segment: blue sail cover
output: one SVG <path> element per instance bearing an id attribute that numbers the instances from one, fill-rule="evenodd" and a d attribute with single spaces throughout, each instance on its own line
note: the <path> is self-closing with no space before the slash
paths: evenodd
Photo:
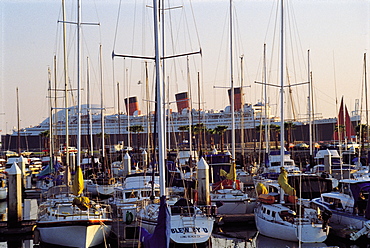
<path id="1" fill-rule="evenodd" d="M 170 233 L 171 227 L 170 218 L 171 218 L 166 202 L 166 197 L 161 195 L 160 202 L 159 212 L 157 224 L 153 233 L 154 234 L 150 234 L 145 228 L 141 227 L 140 243 L 141 242 L 142 242 L 145 248 L 169 248 L 170 238 Z"/>

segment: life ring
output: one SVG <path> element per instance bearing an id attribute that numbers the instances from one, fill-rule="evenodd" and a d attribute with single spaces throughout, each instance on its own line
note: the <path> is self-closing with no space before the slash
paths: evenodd
<path id="1" fill-rule="evenodd" d="M 128 224 L 128 225 L 132 223 L 133 219 L 133 214 L 129 211 L 127 211 L 126 214 L 126 224 Z"/>

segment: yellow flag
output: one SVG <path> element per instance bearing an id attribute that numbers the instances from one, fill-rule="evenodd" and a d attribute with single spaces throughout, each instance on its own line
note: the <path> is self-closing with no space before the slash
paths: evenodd
<path id="1" fill-rule="evenodd" d="M 73 182 L 72 189 L 73 194 L 77 196 L 81 194 L 83 191 L 84 187 L 84 183 L 82 171 L 81 167 L 78 166 L 76 170 L 76 171 Z"/>

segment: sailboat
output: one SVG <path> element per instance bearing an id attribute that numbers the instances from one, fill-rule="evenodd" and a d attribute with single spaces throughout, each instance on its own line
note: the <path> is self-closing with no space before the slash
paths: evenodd
<path id="1" fill-rule="evenodd" d="M 210 164 L 213 168 L 213 173 L 216 174 L 217 167 L 229 167 L 227 173 L 224 169 L 219 169 L 219 175 L 224 176 L 224 180 L 212 183 L 211 202 L 218 205 L 218 214 L 222 216 L 225 221 L 231 220 L 230 216 L 245 214 L 252 214 L 256 203 L 256 199 L 249 196 L 244 190 L 243 183 L 237 180 L 236 169 L 236 155 L 235 148 L 236 144 L 235 137 L 235 109 L 244 106 L 240 106 L 242 101 L 240 100 L 243 96 L 241 94 L 242 88 L 234 88 L 233 55 L 233 25 L 233 14 L 232 16 L 233 9 L 232 0 L 230 0 L 230 22 L 230 64 L 230 80 L 231 86 L 229 92 L 230 97 L 232 128 L 231 132 L 232 140 L 231 163 L 217 164 Z M 235 98 L 239 99 L 237 106 L 235 103 Z M 236 90 L 238 94 L 236 98 L 235 94 Z"/>
<path id="2" fill-rule="evenodd" d="M 165 137 L 166 130 L 164 104 L 164 87 L 161 69 L 160 35 L 159 28 L 159 13 L 160 9 L 158 4 L 158 0 L 153 0 L 154 31 L 155 55 L 155 73 L 156 95 L 156 111 L 157 119 L 156 124 L 158 132 L 158 161 L 159 175 L 160 201 L 153 196 L 150 201 L 141 208 L 137 214 L 137 220 L 139 225 L 144 228 L 140 239 L 144 244 L 150 247 L 169 247 L 170 240 L 175 243 L 188 244 L 196 244 L 203 243 L 209 240 L 213 229 L 214 217 L 210 215 L 203 213 L 200 208 L 196 207 L 187 200 L 181 199 L 175 202 L 167 201 L 167 197 L 165 177 L 166 156 Z"/>
<path id="3" fill-rule="evenodd" d="M 73 188 L 64 185 L 60 186 L 56 186 L 49 188 L 46 201 L 39 205 L 38 218 L 36 224 L 36 234 L 38 241 L 45 243 L 73 247 L 90 247 L 98 245 L 104 242 L 108 237 L 110 233 L 112 222 L 110 215 L 110 208 L 108 205 L 98 204 L 91 201 L 87 197 L 81 196 L 83 189 L 83 178 L 81 169 L 78 168 L 74 179 Z"/>
<path id="4" fill-rule="evenodd" d="M 323 212 L 320 216 L 318 211 L 315 209 L 303 206 L 301 202 L 299 205 L 295 190 L 287 182 L 287 172 L 282 166 L 279 178 L 278 183 L 272 181 L 261 183 L 257 185 L 257 191 L 259 191 L 258 200 L 259 201 L 255 210 L 255 220 L 257 229 L 262 235 L 278 239 L 306 243 L 317 243 L 324 242 L 327 238 L 329 231 L 328 220 L 330 217 L 330 211 Z M 275 192 L 268 192 L 267 187 L 275 189 Z M 288 196 L 284 194 L 288 192 Z"/>
<path id="5" fill-rule="evenodd" d="M 280 173 L 276 187 L 278 192 L 269 192 L 263 183 L 259 183 L 256 187 L 258 195 L 258 204 L 254 211 L 256 227 L 261 234 L 269 237 L 291 241 L 306 243 L 318 243 L 326 240 L 329 232 L 328 221 L 330 214 L 326 214 L 324 218 L 319 219 L 319 214 L 317 210 L 304 206 L 301 199 L 297 200 L 296 191 L 287 182 L 287 177 L 288 173 L 284 167 L 284 156 L 285 152 L 284 147 L 284 62 L 284 30 L 283 26 L 284 14 L 284 2 L 281 0 L 281 9 L 280 60 L 280 85 L 281 125 L 280 142 Z M 267 184 L 268 180 L 263 182 Z"/>
<path id="6" fill-rule="evenodd" d="M 36 222 L 36 236 L 38 240 L 49 244 L 66 246 L 71 247 L 81 247 L 85 248 L 98 245 L 106 241 L 111 231 L 112 219 L 110 216 L 110 209 L 109 205 L 97 204 L 86 197 L 82 195 L 84 184 L 82 170 L 80 165 L 81 153 L 81 89 L 80 85 L 81 83 L 79 70 L 80 66 L 80 56 L 78 56 L 78 79 L 77 83 L 78 87 L 77 93 L 78 99 L 78 124 L 79 128 L 77 134 L 77 161 L 76 172 L 73 179 L 72 188 L 69 187 L 69 181 L 67 185 L 51 187 L 48 191 L 47 200 L 39 206 L 38 218 Z M 77 30 L 78 43 L 77 45 L 78 55 L 80 55 L 80 40 L 81 12 L 80 1 L 78 1 Z M 63 13 L 65 8 L 63 0 Z"/>

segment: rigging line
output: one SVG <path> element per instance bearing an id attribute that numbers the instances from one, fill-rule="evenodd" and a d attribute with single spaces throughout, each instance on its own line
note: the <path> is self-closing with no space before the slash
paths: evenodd
<path id="1" fill-rule="evenodd" d="M 279 14 L 278 1 L 276 1 L 276 6 L 273 5 L 272 7 L 271 14 L 272 17 L 272 10 L 276 7 L 275 14 L 275 22 L 272 39 L 272 42 L 270 60 L 268 72 L 268 76 L 266 80 L 267 82 L 271 82 L 272 72 L 272 67 L 274 59 L 274 55 L 273 51 L 275 51 L 276 43 L 276 39 L 278 39 L 278 37 L 276 37 L 276 33 L 278 28 L 278 20 Z M 278 104 L 276 104 L 274 108 L 275 114 L 275 116 L 278 111 Z M 279 91 L 275 91 L 275 99 L 278 99 L 279 97 Z M 278 82 L 278 76 L 279 76 L 276 72 L 275 77 L 275 82 Z M 268 28 L 267 31 L 268 33 Z"/>
<path id="2" fill-rule="evenodd" d="M 113 57 L 112 58 L 112 75 L 113 89 L 114 89 L 115 89 L 116 76 L 115 75 L 115 61 Z M 116 95 L 114 90 L 113 90 L 113 102 L 114 113 L 116 113 Z M 118 109 L 117 108 L 117 113 L 119 114 L 121 113 L 118 113 Z M 118 89 L 117 90 L 118 92 Z"/>
<path id="3" fill-rule="evenodd" d="M 169 34 L 172 47 L 172 54 L 175 54 L 175 42 L 176 44 L 173 34 L 174 33 L 173 31 L 172 20 L 171 9 L 169 1 L 168 2 L 168 11 L 169 19 Z M 174 71 L 175 81 L 176 82 L 178 81 L 177 70 L 175 69 L 179 66 L 176 66 L 177 61 L 175 59 L 173 62 L 173 67 L 172 67 Z M 164 30 L 162 40 L 164 44 L 165 42 L 165 23 L 163 19 L 162 21 L 162 27 Z M 164 52 L 165 49 L 163 47 L 163 57 L 165 57 Z M 162 11 L 164 16 L 164 14 L 165 8 Z M 169 85 L 168 86 L 169 88 Z"/>
<path id="4" fill-rule="evenodd" d="M 114 51 L 117 39 L 118 28 L 119 24 L 119 20 L 121 9 L 122 4 L 122 0 L 120 0 L 118 9 L 117 16 L 115 31 L 114 37 L 113 46 L 112 50 Z"/>
<path id="5" fill-rule="evenodd" d="M 199 47 L 201 47 L 200 42 L 199 34 L 198 30 L 197 23 L 195 20 L 195 18 L 193 6 L 191 0 L 189 2 L 189 3 L 191 11 L 191 12 L 194 22 L 196 35 L 198 42 Z"/>
<path id="6" fill-rule="evenodd" d="M 56 29 L 56 36 L 55 34 L 56 40 L 55 39 L 54 50 L 56 54 L 58 49 L 59 51 L 58 47 L 58 44 L 62 43 L 58 41 L 62 40 L 58 35 L 60 31 L 59 28 L 59 23 L 57 20 Z M 60 18 L 62 11 L 61 13 L 61 8 L 62 8 L 61 6 L 59 10 L 59 15 L 58 15 Z M 58 19 L 60 19 L 59 17 Z"/>
<path id="7" fill-rule="evenodd" d="M 222 33 L 221 37 L 222 37 L 219 49 L 218 50 L 218 51 L 222 51 L 221 47 L 222 48 L 223 47 L 225 32 L 226 27 L 228 27 L 228 15 L 226 15 L 224 20 L 224 24 Z M 215 81 L 216 83 L 217 72 L 222 70 L 219 70 L 221 57 L 221 52 L 218 52 L 217 62 L 216 65 L 215 69 L 216 73 L 214 73 L 214 75 L 213 84 L 216 85 Z M 218 105 L 217 101 L 220 99 L 216 99 L 214 96 L 213 101 L 214 101 L 213 106 L 217 106 Z M 225 83 L 226 81 L 227 83 L 226 77 L 226 73 L 224 73 L 224 79 L 221 81 Z M 224 100 L 224 98 L 221 99 Z"/>
<path id="8" fill-rule="evenodd" d="M 98 24 L 99 28 L 99 40 L 101 44 L 102 42 L 102 38 L 101 27 L 100 22 L 101 24 L 99 16 L 97 9 L 96 0 L 94 2 L 95 11 L 96 13 L 96 17 L 98 20 L 99 26 Z"/>
<path id="9" fill-rule="evenodd" d="M 292 16 L 293 16 L 293 24 L 292 26 L 296 29 L 294 29 L 296 33 L 297 37 L 298 36 L 297 40 L 299 44 L 299 46 L 298 46 L 297 44 L 297 49 L 298 51 L 298 47 L 300 48 L 301 52 L 300 53 L 303 58 L 303 54 L 305 54 L 305 50 L 304 52 L 303 47 L 302 45 L 299 31 L 297 23 L 296 19 L 297 20 L 293 6 L 291 6 L 291 8 L 292 10 L 290 11 Z M 308 66 L 306 63 L 306 61 L 307 60 L 303 59 L 303 63 L 306 69 Z M 304 70 L 306 71 L 308 70 Z"/>
<path id="10" fill-rule="evenodd" d="M 334 50 L 333 52 L 332 58 L 333 60 L 333 76 L 334 82 L 335 98 L 335 113 L 338 113 L 339 109 L 338 108 L 338 102 L 337 89 L 336 74 L 335 67 L 335 63 Z"/>

